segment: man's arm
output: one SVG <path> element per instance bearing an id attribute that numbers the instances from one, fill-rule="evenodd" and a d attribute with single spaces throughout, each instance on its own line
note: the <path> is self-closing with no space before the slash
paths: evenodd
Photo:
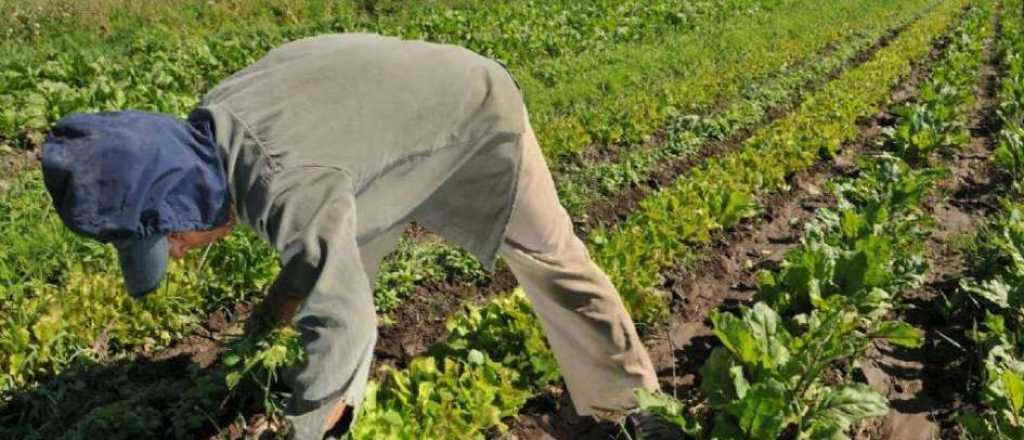
<path id="1" fill-rule="evenodd" d="M 356 239 L 356 215 L 352 183 L 347 174 L 332 168 L 310 167 L 285 171 L 274 177 L 271 184 L 272 206 L 264 217 L 268 237 L 281 254 L 283 269 L 273 285 L 265 308 L 280 320 L 291 320 L 300 332 L 306 355 L 305 361 L 297 369 L 292 381 L 293 395 L 287 411 L 299 439 L 312 438 L 318 439 L 339 420 L 346 406 L 357 409 L 362 400 L 376 338 L 377 324 L 372 294 L 362 263 Z"/>

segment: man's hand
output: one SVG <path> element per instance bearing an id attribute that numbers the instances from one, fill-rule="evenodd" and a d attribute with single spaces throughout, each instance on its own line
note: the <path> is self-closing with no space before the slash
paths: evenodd
<path id="1" fill-rule="evenodd" d="M 294 296 L 272 291 L 264 301 L 264 306 L 276 321 L 274 326 L 282 326 L 289 323 L 302 303 L 304 299 Z"/>
<path id="2" fill-rule="evenodd" d="M 256 308 L 245 324 L 245 333 L 252 335 L 269 332 L 276 328 L 287 326 L 303 302 L 302 298 L 282 293 L 278 290 L 271 288 L 271 292 L 267 296 Z"/>

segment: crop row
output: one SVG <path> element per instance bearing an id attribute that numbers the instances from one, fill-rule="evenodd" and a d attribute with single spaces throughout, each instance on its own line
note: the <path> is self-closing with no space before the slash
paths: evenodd
<path id="1" fill-rule="evenodd" d="M 998 96 L 999 105 L 998 112 L 1001 129 L 999 136 L 999 144 L 995 152 L 995 163 L 1011 177 L 1015 189 L 1019 192 L 1024 192 L 1024 17 L 1024 10 L 1016 7 L 1020 2 L 1011 0 L 1008 4 L 1004 22 L 1004 37 L 1001 41 L 1000 52 L 1005 75 L 1000 84 Z"/>
<path id="2" fill-rule="evenodd" d="M 855 2 L 838 6 L 814 2 L 789 0 L 759 3 L 755 9 L 745 0 L 695 8 L 707 9 L 693 25 L 654 41 L 621 40 L 598 51 L 567 50 L 557 58 L 536 57 L 535 49 L 520 48 L 513 42 L 492 46 L 483 38 L 459 34 L 463 26 L 449 23 L 432 33 L 413 32 L 401 26 L 368 29 L 385 33 L 457 43 L 488 55 L 507 60 L 523 85 L 539 137 L 550 159 L 579 152 L 588 146 L 639 141 L 661 127 L 670 111 L 702 112 L 721 97 L 740 92 L 742 84 L 797 60 L 800 54 L 812 52 L 852 30 L 838 25 L 848 17 L 871 13 L 884 17 L 893 10 L 893 5 L 879 0 Z M 0 136 L 16 146 L 27 147 L 37 143 L 42 132 L 53 120 L 72 111 L 134 107 L 180 114 L 189 110 L 200 93 L 215 82 L 252 61 L 276 43 L 331 29 L 314 26 L 284 29 L 272 35 L 221 36 L 204 42 L 170 43 L 145 39 L 125 57 L 96 58 L 87 52 L 56 54 L 50 62 L 0 67 L 9 86 L 0 90 Z M 471 26 L 484 20 L 480 14 L 454 20 Z M 539 15 L 528 14 L 527 27 L 557 14 Z M 685 7 L 677 3 L 645 6 L 655 10 Z M 532 8 L 511 5 L 509 11 L 528 11 Z M 346 24 L 335 24 L 339 29 L 355 29 Z M 502 23 L 491 16 L 487 23 Z M 415 30 L 427 24 L 409 25 Z"/>
<path id="3" fill-rule="evenodd" d="M 59 17 L 42 24 L 56 29 L 34 41 L 5 40 L 0 48 L 5 58 L 18 57 L 33 62 L 45 61 L 56 54 L 85 51 L 90 55 L 105 55 L 113 58 L 134 52 L 156 40 L 171 42 L 183 40 L 238 38 L 243 39 L 289 38 L 323 32 L 370 31 L 412 38 L 463 43 L 471 41 L 480 52 L 491 54 L 510 52 L 506 59 L 518 64 L 567 53 L 577 53 L 611 46 L 627 41 L 652 40 L 667 32 L 679 32 L 710 25 L 737 15 L 764 11 L 763 6 L 773 7 L 786 1 L 752 2 L 746 0 L 681 2 L 665 1 L 643 3 L 634 1 L 615 2 L 600 0 L 585 3 L 557 0 L 541 3 L 513 1 L 496 4 L 477 0 L 405 1 L 398 5 L 382 5 L 377 2 L 358 2 L 338 1 L 315 12 L 317 0 L 273 0 L 277 2 L 305 3 L 311 11 L 304 16 L 281 21 L 277 26 L 262 26 L 251 21 L 218 24 L 214 33 L 189 25 L 182 36 L 158 24 L 169 16 L 145 17 L 147 26 L 125 26 L 97 39 L 69 31 Z M 272 12 L 273 6 L 266 4 L 233 5 L 236 16 L 246 8 L 250 14 Z M 222 5 L 204 5 L 199 21 L 226 21 L 214 11 Z M 73 12 L 85 16 L 88 11 L 79 10 Z M 176 4 L 190 1 L 175 0 Z M 72 20 L 85 17 L 66 17 Z"/>
<path id="4" fill-rule="evenodd" d="M 1020 438 L 1024 433 L 1024 353 L 1021 348 L 1024 335 L 1024 316 L 1021 311 L 1024 297 L 1024 206 L 1018 201 L 1005 201 L 1003 212 L 987 221 L 977 235 L 966 260 L 976 278 L 966 278 L 961 281 L 960 293 L 978 305 L 984 312 L 968 335 L 973 343 L 981 367 L 975 389 L 978 406 L 961 411 L 957 418 L 971 439 L 985 439 Z"/>
<path id="5" fill-rule="evenodd" d="M 1000 55 L 1005 73 L 1000 83 L 997 96 L 1000 131 L 994 158 L 994 164 L 1010 178 L 1013 190 L 1003 202 L 1003 211 L 987 221 L 973 239 L 964 260 L 973 277 L 961 279 L 960 294 L 969 299 L 983 312 L 968 335 L 972 341 L 981 367 L 976 392 L 978 406 L 961 412 L 957 417 L 968 437 L 974 439 L 1021 438 L 1024 434 L 1024 322 L 1024 207 L 1020 202 L 1022 185 L 1021 160 L 1024 155 L 1024 38 L 1024 1 L 1008 0 L 1004 9 Z"/>
<path id="6" fill-rule="evenodd" d="M 863 65 L 846 73 L 807 99 L 799 109 L 756 135 L 737 152 L 710 161 L 643 202 L 638 210 L 618 230 L 598 232 L 591 244 L 592 254 L 612 277 L 636 319 L 651 322 L 664 316 L 665 300 L 655 292 L 657 273 L 675 262 L 694 245 L 707 242 L 712 231 L 730 227 L 753 211 L 754 195 L 783 187 L 785 176 L 815 162 L 820 154 L 833 152 L 857 133 L 857 119 L 872 114 L 877 105 L 885 101 L 891 88 L 910 71 L 912 61 L 926 56 L 934 39 L 951 27 L 965 2 L 945 2 Z M 526 395 L 496 393 L 511 386 L 535 391 L 557 376 L 555 364 L 522 294 L 517 292 L 454 318 L 450 324 L 451 337 L 433 346 L 431 355 L 414 360 L 408 370 L 391 370 L 385 382 L 371 386 L 354 438 L 401 438 L 462 436 L 495 426 L 494 419 L 516 413 Z M 493 398 L 489 404 L 476 397 L 470 404 L 459 396 L 511 396 Z M 646 280 L 631 298 L 629 287 L 638 276 Z M 469 378 L 454 388 L 447 387 L 449 377 Z M 458 433 L 446 431 L 444 426 L 460 426 Z M 624 242 L 638 246 L 623 253 Z M 446 410 L 439 410 L 442 401 Z"/>
<path id="7" fill-rule="evenodd" d="M 823 210 L 808 224 L 802 247 L 787 254 L 781 272 L 762 272 L 756 304 L 740 306 L 736 313 L 712 311 L 711 320 L 719 344 L 701 369 L 700 390 L 709 411 L 681 426 L 699 437 L 700 421 L 713 438 L 778 438 L 783 431 L 792 430 L 802 438 L 841 438 L 853 422 L 887 413 L 887 399 L 865 384 L 852 381 L 852 369 L 836 369 L 836 365 L 853 366 L 876 341 L 885 341 L 896 346 L 916 348 L 923 342 L 923 332 L 903 322 L 884 319 L 892 310 L 900 308 L 899 292 L 920 285 L 924 269 L 921 239 L 927 234 L 927 220 L 918 214 L 919 204 L 940 175 L 930 169 L 912 170 L 901 157 L 883 156 L 862 161 L 861 176 L 854 180 L 834 182 L 839 207 Z"/>
<path id="8" fill-rule="evenodd" d="M 700 32 L 721 22 L 762 14 L 793 0 L 781 0 L 762 4 L 749 0 L 722 2 L 702 1 L 687 9 L 674 0 L 655 2 L 580 2 L 558 1 L 542 6 L 524 0 L 505 4 L 471 2 L 472 7 L 455 10 L 427 6 L 416 8 L 399 20 L 360 20 L 353 14 L 339 14 L 317 23 L 269 29 L 227 32 L 200 39 L 180 40 L 144 34 L 128 42 L 120 53 L 99 53 L 87 47 L 45 49 L 23 56 L 5 57 L 0 64 L 0 138 L 17 148 L 36 146 L 43 131 L 57 118 L 72 112 L 132 108 L 184 115 L 195 105 L 200 95 L 213 84 L 256 60 L 260 56 L 280 43 L 326 32 L 369 31 L 455 43 L 524 67 L 545 58 L 548 52 L 587 53 L 591 47 L 605 48 L 641 38 L 648 29 L 643 23 L 660 23 L 680 33 Z M 625 14 L 622 33 L 608 32 L 609 19 Z M 686 18 L 675 25 L 664 16 L 673 11 Z M 558 18 L 575 20 L 572 27 L 560 27 Z M 564 16 L 558 11 L 573 11 L 580 15 Z M 650 18 L 645 22 L 632 20 L 641 17 Z M 533 33 L 542 29 L 550 33 Z"/>
<path id="9" fill-rule="evenodd" d="M 744 87 L 758 78 L 797 62 L 803 55 L 821 50 L 831 42 L 841 41 L 857 30 L 843 25 L 852 17 L 877 16 L 882 21 L 901 10 L 916 9 L 922 2 L 895 5 L 869 1 L 860 1 L 849 4 L 795 3 L 778 9 L 772 13 L 732 20 L 705 34 L 684 34 L 672 35 L 650 44 L 620 46 L 593 57 L 567 58 L 542 62 L 540 73 L 523 77 L 532 121 L 536 123 L 538 136 L 549 160 L 578 154 L 588 145 L 639 144 L 665 125 L 665 120 L 675 115 L 704 114 L 718 102 L 734 99 L 744 91 Z M 531 95 L 530 90 L 545 90 Z"/>
<path id="10" fill-rule="evenodd" d="M 16 179 L 0 199 L 0 237 L 10 245 L 0 259 L 0 295 L 9 311 L 0 324 L 0 365 L 4 369 L 0 389 L 11 389 L 57 373 L 76 362 L 88 362 L 128 353 L 138 348 L 156 350 L 185 335 L 190 327 L 211 311 L 241 300 L 249 300 L 277 272 L 272 253 L 251 234 L 237 234 L 224 246 L 216 246 L 173 267 L 166 289 L 137 304 L 121 295 L 111 248 L 72 235 L 53 214 L 37 172 Z M 783 59 L 806 57 L 805 51 L 834 43 L 834 49 L 825 60 L 805 58 L 806 69 L 782 70 L 763 90 L 781 93 L 759 102 L 764 94 L 753 92 L 750 100 L 737 101 L 735 109 L 742 109 L 743 113 L 729 113 L 709 119 L 706 124 L 749 124 L 770 106 L 792 94 L 807 77 L 824 75 L 829 67 L 837 66 L 870 41 L 865 38 L 836 42 L 828 40 L 863 28 L 869 38 L 883 32 L 886 24 L 907 20 L 915 9 L 903 5 L 899 8 L 874 0 L 865 0 L 856 20 L 837 25 L 833 32 L 816 34 L 796 33 L 790 44 L 781 45 L 776 52 Z M 408 240 L 382 267 L 376 297 L 379 309 L 385 312 L 395 307 L 402 297 L 426 280 L 457 279 L 481 284 L 487 277 L 477 263 L 463 251 L 435 242 L 422 246 L 409 246 Z M 762 19 L 766 25 L 736 34 L 737 42 L 764 38 L 781 19 Z M 697 141 L 685 128 L 676 128 L 672 143 L 680 149 Z M 791 20 L 809 22 L 821 12 L 817 11 Z M 928 3 L 922 0 L 915 4 L 919 8 Z"/>
<path id="11" fill-rule="evenodd" d="M 921 87 L 917 102 L 895 108 L 895 123 L 883 132 L 885 151 L 861 161 L 859 176 L 830 182 L 830 191 L 837 199 L 836 207 L 819 210 L 805 226 L 801 246 L 786 253 L 778 271 L 761 271 L 754 306 L 741 306 L 737 314 L 712 311 L 713 329 L 719 343 L 702 368 L 700 390 L 710 414 L 688 414 L 679 402 L 665 396 L 646 396 L 646 405 L 680 422 L 680 427 L 695 436 L 709 431 L 712 438 L 777 438 L 786 430 L 801 438 L 845 438 L 850 425 L 863 419 L 885 415 L 889 410 L 887 398 L 865 384 L 854 381 L 852 373 L 870 347 L 882 340 L 896 347 L 919 348 L 924 340 L 923 332 L 902 321 L 886 319 L 903 307 L 901 293 L 922 286 L 928 269 L 924 244 L 934 224 L 922 206 L 948 171 L 928 167 L 937 152 L 947 154 L 967 145 L 963 124 L 974 107 L 974 95 L 984 60 L 985 41 L 993 34 L 991 2 L 979 2 L 968 12 L 963 26 L 951 35 L 951 45 Z M 907 148 L 907 138 L 951 139 L 949 143 L 923 150 Z M 914 123 L 923 119 L 929 124 Z"/>
<path id="12" fill-rule="evenodd" d="M 936 180 L 936 173 L 926 170 L 912 170 L 900 159 L 889 155 L 863 161 L 859 178 L 834 184 L 839 207 L 823 210 L 808 224 L 802 247 L 787 254 L 781 272 L 764 272 L 754 306 L 741 305 L 736 313 L 713 311 L 710 318 L 719 344 L 702 367 L 700 389 L 709 414 L 700 414 L 682 426 L 698 438 L 703 430 L 711 433 L 711 438 L 779 438 L 783 431 L 791 430 L 801 438 L 843 438 L 850 425 L 863 419 L 884 415 L 888 411 L 887 398 L 865 384 L 851 380 L 851 371 L 832 372 L 836 365 L 854 365 L 875 341 L 884 340 L 894 345 L 916 348 L 924 341 L 922 332 L 902 322 L 884 319 L 899 304 L 898 293 L 921 282 L 924 221 L 916 212 L 921 199 Z"/>
<path id="13" fill-rule="evenodd" d="M 570 164 L 564 167 L 556 182 L 561 202 L 577 221 L 587 220 L 587 206 L 603 197 L 612 197 L 626 186 L 643 183 L 661 164 L 670 163 L 694 155 L 704 146 L 732 138 L 766 120 L 770 113 L 782 113 L 808 91 L 808 87 L 816 87 L 826 82 L 829 75 L 841 73 L 844 68 L 890 32 L 895 33 L 921 15 L 928 4 L 904 5 L 897 11 L 864 10 L 864 15 L 849 18 L 835 27 L 841 35 L 851 34 L 850 38 L 830 41 L 823 53 L 801 59 L 784 70 L 770 73 L 764 80 L 746 83 L 738 94 L 716 105 L 716 110 L 709 114 L 676 114 L 669 117 L 663 139 L 652 146 L 647 145 L 621 149 L 615 161 L 611 162 L 593 159 Z"/>

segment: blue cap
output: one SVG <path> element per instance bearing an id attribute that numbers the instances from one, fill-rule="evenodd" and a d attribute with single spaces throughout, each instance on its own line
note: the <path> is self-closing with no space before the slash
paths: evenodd
<path id="1" fill-rule="evenodd" d="M 169 115 L 137 111 L 71 114 L 57 122 L 44 143 L 42 151 L 42 166 L 44 181 L 59 216 L 68 227 L 77 233 L 116 246 L 127 291 L 138 298 L 158 287 L 166 271 L 169 247 L 166 236 L 173 232 L 211 229 L 228 221 L 230 204 L 223 162 L 212 135 L 211 121 L 197 118 L 186 121 Z"/>

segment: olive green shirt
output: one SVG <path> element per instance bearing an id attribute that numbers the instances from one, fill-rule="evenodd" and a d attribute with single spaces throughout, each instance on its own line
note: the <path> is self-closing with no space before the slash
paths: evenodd
<path id="1" fill-rule="evenodd" d="M 470 251 L 491 271 L 515 200 L 520 156 L 519 138 L 524 129 L 523 103 L 519 87 L 501 64 L 459 47 L 364 34 L 323 35 L 291 42 L 274 49 L 257 62 L 226 79 L 208 93 L 190 117 L 212 119 L 217 142 L 225 157 L 229 185 L 239 219 L 278 249 L 283 269 L 278 281 L 306 298 L 295 319 L 307 357 L 294 376 L 292 406 L 299 437 L 318 438 L 324 405 L 341 399 L 358 408 L 363 396 L 368 366 L 376 339 L 376 321 L 371 284 L 361 262 L 360 247 L 384 233 L 414 221 Z"/>

